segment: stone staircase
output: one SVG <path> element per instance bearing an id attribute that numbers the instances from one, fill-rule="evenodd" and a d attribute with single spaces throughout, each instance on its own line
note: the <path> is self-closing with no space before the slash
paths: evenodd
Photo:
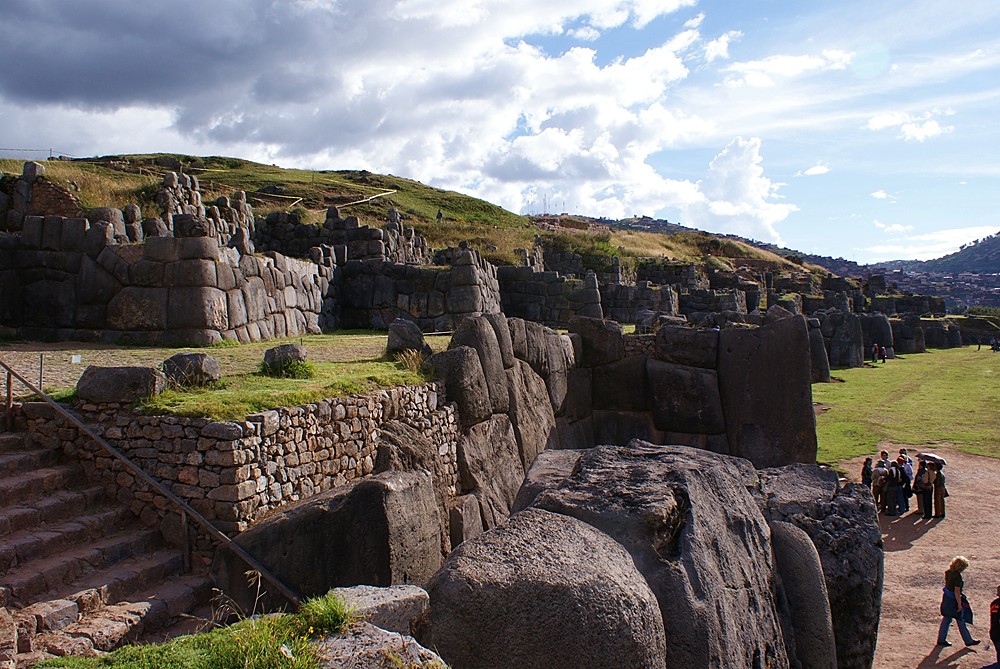
<path id="1" fill-rule="evenodd" d="M 144 526 L 130 510 L 107 496 L 100 487 L 90 485 L 80 465 L 64 455 L 61 449 L 34 447 L 24 433 L 0 433 L 0 669 L 23 668 L 52 655 L 92 655 L 156 633 L 176 623 L 179 616 L 204 605 L 211 596 L 211 582 L 206 576 L 184 573 L 182 552 L 167 545 L 158 531 Z"/>

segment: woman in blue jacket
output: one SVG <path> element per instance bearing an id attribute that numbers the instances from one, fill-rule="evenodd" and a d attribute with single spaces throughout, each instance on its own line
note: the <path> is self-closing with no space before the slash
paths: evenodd
<path id="1" fill-rule="evenodd" d="M 962 592 L 965 583 L 961 573 L 970 565 L 968 559 L 963 556 L 956 556 L 951 562 L 948 570 L 945 574 L 945 585 L 942 598 L 941 607 L 942 620 L 940 626 L 937 643 L 942 646 L 947 646 L 951 645 L 946 639 L 952 620 L 956 621 L 959 631 L 966 646 L 973 646 L 979 644 L 979 640 L 973 638 L 966 625 L 972 622 L 972 610 Z"/>

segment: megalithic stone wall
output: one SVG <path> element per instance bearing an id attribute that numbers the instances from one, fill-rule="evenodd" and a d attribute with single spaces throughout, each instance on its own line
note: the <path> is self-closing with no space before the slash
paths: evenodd
<path id="1" fill-rule="evenodd" d="M 510 316 L 541 323 L 551 327 L 565 327 L 573 317 L 580 316 L 603 318 L 601 294 L 596 276 L 592 272 L 583 280 L 564 277 L 554 271 L 537 272 L 531 267 L 520 267 L 504 266 L 497 269 L 503 312 Z"/>

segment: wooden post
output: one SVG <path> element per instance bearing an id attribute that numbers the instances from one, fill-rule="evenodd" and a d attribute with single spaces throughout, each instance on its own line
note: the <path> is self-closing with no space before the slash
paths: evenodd
<path id="1" fill-rule="evenodd" d="M 12 431 L 13 427 L 13 419 L 12 412 L 13 396 L 12 389 L 13 375 L 9 370 L 6 377 L 6 389 L 5 412 L 5 429 L 8 431 Z"/>
<path id="2" fill-rule="evenodd" d="M 186 511 L 181 508 L 180 513 L 182 544 L 183 567 L 184 573 L 189 573 L 191 569 L 191 551 L 189 533 L 189 525 Z"/>
<path id="3" fill-rule="evenodd" d="M 40 390 L 44 390 L 43 383 L 44 355 L 44 353 L 40 352 L 39 357 L 39 380 L 38 387 Z"/>

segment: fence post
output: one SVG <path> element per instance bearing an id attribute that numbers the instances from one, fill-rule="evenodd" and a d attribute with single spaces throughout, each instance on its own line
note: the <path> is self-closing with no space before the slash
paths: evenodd
<path id="1" fill-rule="evenodd" d="M 12 385 L 13 379 L 12 373 L 8 370 L 6 377 L 6 389 L 5 412 L 5 429 L 12 432 L 13 426 L 12 408 L 13 400 Z"/>

